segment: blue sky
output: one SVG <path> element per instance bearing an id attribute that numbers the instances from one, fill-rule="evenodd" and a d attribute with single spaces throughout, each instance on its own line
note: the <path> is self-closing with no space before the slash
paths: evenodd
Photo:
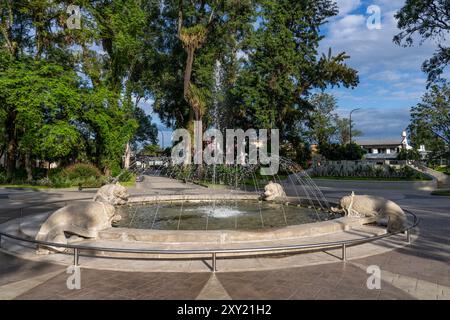
<path id="1" fill-rule="evenodd" d="M 437 45 L 432 42 L 427 42 L 420 46 L 416 44 L 412 47 L 405 48 L 397 46 L 392 40 L 395 34 L 399 33 L 394 15 L 404 4 L 405 0 L 336 0 L 340 10 L 339 16 L 334 17 L 324 26 L 322 31 L 325 36 L 320 45 L 319 52 L 327 53 L 330 46 L 334 54 L 344 51 L 351 57 L 348 61 L 349 65 L 359 71 L 360 83 L 356 89 L 335 88 L 327 91 L 337 96 L 339 107 L 338 112 L 342 117 L 347 117 L 351 109 L 358 108 L 362 109 L 353 114 L 356 128 L 364 133 L 363 139 L 386 138 L 396 138 L 400 137 L 402 130 L 408 126 L 410 116 L 409 111 L 411 107 L 418 103 L 425 92 L 426 82 L 426 76 L 421 70 L 422 63 L 432 55 Z M 366 25 L 368 19 L 371 14 L 366 11 L 370 5 L 378 5 L 381 10 L 381 29 L 369 30 Z M 165 145 L 170 144 L 170 132 L 166 132 L 165 137 Z M 155 114 L 152 115 L 162 131 L 164 130 Z M 444 76 L 448 77 L 448 69 Z M 152 109 L 147 105 L 146 110 Z"/>
<path id="2" fill-rule="evenodd" d="M 402 131 L 409 123 L 410 116 L 409 112 L 410 108 L 419 102 L 426 90 L 426 76 L 421 70 L 422 63 L 432 55 L 436 47 L 436 43 L 430 42 L 406 48 L 400 47 L 392 42 L 393 37 L 399 32 L 394 15 L 404 4 L 405 0 L 337 0 L 340 11 L 339 15 L 331 20 L 325 27 L 323 31 L 326 37 L 321 44 L 320 51 L 326 51 L 330 46 L 334 53 L 344 51 L 351 56 L 348 64 L 359 71 L 360 83 L 356 89 L 334 89 L 329 91 L 337 97 L 339 102 L 339 114 L 347 117 L 350 110 L 354 108 L 363 108 L 354 114 L 355 126 L 364 133 L 364 138 L 392 138 L 399 137 Z M 370 5 L 378 5 L 381 10 L 381 30 L 369 30 L 366 25 L 367 20 L 371 14 L 366 11 Z"/>

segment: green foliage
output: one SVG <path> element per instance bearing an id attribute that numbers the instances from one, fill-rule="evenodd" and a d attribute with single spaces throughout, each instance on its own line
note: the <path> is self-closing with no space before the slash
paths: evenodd
<path id="1" fill-rule="evenodd" d="M 309 130 L 308 134 L 311 140 L 319 145 L 331 143 L 331 139 L 337 133 L 337 128 L 334 124 L 337 115 L 334 113 L 337 108 L 337 102 L 334 96 L 324 93 L 314 95 L 309 99 L 309 103 L 315 108 L 309 112 L 308 123 Z"/>
<path id="2" fill-rule="evenodd" d="M 406 150 L 407 149 L 402 149 L 399 153 L 397 157 L 397 160 L 420 160 L 421 158 L 420 154 L 419 153 L 416 149 Z"/>
<path id="3" fill-rule="evenodd" d="M 437 190 L 433 192 L 430 194 L 437 196 L 450 196 L 450 190 Z"/>
<path id="4" fill-rule="evenodd" d="M 123 185 L 126 186 L 132 186 L 135 184 L 136 180 L 136 175 L 134 172 L 128 171 L 124 171 L 119 177 L 118 181 Z"/>
<path id="5" fill-rule="evenodd" d="M 0 168 L 0 184 L 4 184 L 7 183 L 7 178 L 6 171 L 4 171 L 4 170 Z"/>
<path id="6" fill-rule="evenodd" d="M 433 169 L 439 172 L 441 172 L 445 174 L 450 175 L 450 167 L 448 166 L 436 166 L 438 167 L 434 167 Z"/>
<path id="7" fill-rule="evenodd" d="M 423 63 L 422 70 L 428 74 L 428 85 L 439 80 L 450 60 L 450 48 L 446 45 L 446 38 L 450 30 L 450 16 L 448 0 L 406 0 L 404 7 L 394 15 L 398 22 L 398 28 L 403 31 L 394 37 L 394 42 L 405 46 L 409 46 L 413 45 L 415 35 L 421 36 L 420 45 L 428 39 L 439 41 L 438 48 L 433 57 Z"/>
<path id="8" fill-rule="evenodd" d="M 64 169 L 60 174 L 61 176 L 72 180 L 77 179 L 86 179 L 90 177 L 98 178 L 99 179 L 102 175 L 99 169 L 94 166 L 90 164 L 75 164 Z"/>
<path id="9" fill-rule="evenodd" d="M 354 128 L 354 122 L 352 119 L 352 123 L 351 138 L 350 135 L 350 119 L 348 118 L 336 118 L 336 122 L 337 140 L 338 140 L 340 144 L 346 144 L 350 143 L 353 138 L 362 136 L 363 132 Z"/>
<path id="10" fill-rule="evenodd" d="M 22 151 L 37 156 L 41 156 L 50 160 L 67 156 L 79 145 L 79 137 L 76 129 L 71 123 L 76 117 L 80 104 L 77 86 L 79 80 L 75 72 L 66 70 L 60 66 L 42 61 L 34 61 L 26 59 L 10 64 L 0 72 L 0 102 L 2 106 L 3 121 L 14 121 L 14 123 L 3 124 L 2 128 L 16 124 L 16 143 Z"/>
<path id="11" fill-rule="evenodd" d="M 140 152 L 141 155 L 150 156 L 156 156 L 160 155 L 164 152 L 159 146 L 159 145 L 152 144 L 150 145 L 146 145 Z"/>
<path id="12" fill-rule="evenodd" d="M 345 64 L 349 57 L 344 53 L 319 55 L 318 49 L 322 36 L 319 29 L 329 18 L 337 14 L 337 6 L 332 0 L 278 1 L 268 0 L 254 1 L 242 0 L 168 1 L 162 8 L 158 1 L 124 0 L 73 2 L 82 6 L 82 30 L 71 30 L 64 25 L 67 16 L 65 3 L 42 0 L 27 1 L 1 1 L 0 18 L 0 155 L 6 154 L 7 178 L 13 179 L 16 160 L 26 159 L 25 178 L 29 178 L 34 160 L 44 160 L 64 166 L 81 161 L 93 163 L 105 174 L 120 172 L 126 145 L 136 147 L 157 143 L 157 129 L 150 118 L 139 106 L 140 101 L 154 100 L 153 109 L 167 126 L 176 128 L 190 126 L 194 117 L 203 119 L 208 127 L 212 122 L 212 106 L 217 107 L 222 128 L 278 128 L 282 134 L 283 151 L 302 163 L 310 159 L 307 137 L 300 126 L 314 107 L 307 100 L 313 90 L 336 86 L 355 87 L 358 83 L 357 72 Z M 71 178 L 56 174 L 57 185 L 70 185 Z M 40 173 L 36 178 L 46 185 L 52 184 Z M 221 66 L 219 80 L 214 71 L 219 61 Z"/>
<path id="13" fill-rule="evenodd" d="M 343 145 L 339 144 L 325 144 L 319 145 L 319 153 L 328 160 L 332 161 L 349 160 L 361 160 L 366 152 L 365 150 L 355 143 Z"/>
<path id="14" fill-rule="evenodd" d="M 134 135 L 132 139 L 133 144 L 137 149 L 137 144 L 141 144 L 148 143 L 157 144 L 158 140 L 158 130 L 155 124 L 152 123 L 152 117 L 146 114 L 144 110 L 138 107 L 134 111 L 134 118 L 137 123 L 137 130 Z"/>
<path id="15" fill-rule="evenodd" d="M 313 108 L 306 98 L 311 90 L 317 88 L 324 89 L 328 86 L 336 86 L 343 85 L 347 87 L 357 86 L 358 80 L 356 71 L 346 66 L 344 61 L 348 58 L 344 55 L 332 56 L 318 58 L 317 48 L 322 37 L 319 33 L 319 28 L 329 18 L 337 13 L 337 9 L 333 1 L 309 1 L 295 2 L 284 0 L 282 1 L 262 1 L 260 9 L 257 14 L 262 21 L 251 35 L 248 46 L 248 59 L 245 63 L 233 91 L 237 101 L 245 111 L 244 121 L 251 122 L 255 127 L 266 128 L 278 128 L 282 134 L 283 141 L 296 127 L 299 121 L 305 119 L 307 112 Z"/>
<path id="16" fill-rule="evenodd" d="M 311 143 L 318 144 L 329 144 L 333 142 L 338 142 L 343 145 L 350 143 L 350 120 L 347 118 L 340 118 L 336 112 L 338 107 L 336 98 L 332 95 L 324 92 L 312 95 L 308 102 L 312 108 L 307 114 L 307 116 L 303 124 L 304 130 Z M 352 126 L 351 138 L 363 135 L 361 131 L 356 130 Z"/>
<path id="17" fill-rule="evenodd" d="M 432 137 L 440 139 L 446 144 L 450 144 L 450 89 L 446 83 L 441 85 L 433 85 L 429 91 L 423 97 L 421 102 L 411 109 L 411 124 L 409 128 L 413 135 L 414 142 L 419 143 L 423 143 Z"/>
<path id="18" fill-rule="evenodd" d="M 312 156 L 311 151 L 310 144 L 303 142 L 301 138 L 296 136 L 288 138 L 289 142 L 283 143 L 280 147 L 280 155 L 287 158 L 292 160 L 299 164 L 306 169 L 310 161 Z"/>
<path id="19" fill-rule="evenodd" d="M 422 101 L 411 109 L 411 122 L 408 129 L 411 136 L 411 142 L 417 147 L 423 144 L 429 152 L 427 162 L 434 163 L 443 158 L 450 158 L 450 89 L 446 83 L 441 85 L 433 85 L 427 93 L 423 96 Z"/>
<path id="20" fill-rule="evenodd" d="M 112 170 L 120 167 L 121 160 L 126 144 L 132 137 L 138 126 L 137 121 L 129 116 L 129 111 L 118 103 L 118 96 L 105 88 L 98 88 L 98 89 L 90 91 L 85 95 L 84 104 L 82 112 L 82 118 L 90 130 L 95 136 L 95 143 L 94 147 L 96 158 L 96 162 L 100 167 Z M 84 138 L 88 140 L 89 136 Z"/>
<path id="21" fill-rule="evenodd" d="M 388 165 L 379 165 L 348 162 L 344 162 L 342 163 L 325 163 L 320 166 L 313 167 L 311 175 L 314 177 L 329 178 L 345 178 L 367 180 L 430 180 L 430 178 L 420 172 L 413 169 L 407 166 L 403 166 L 398 169 Z"/>
<path id="22" fill-rule="evenodd" d="M 97 1 L 73 3 L 83 6 L 82 30 L 71 30 L 65 27 L 67 5 L 41 0 L 29 1 L 1 1 L 0 14 L 0 156 L 8 147 L 7 174 L 9 179 L 13 178 L 15 160 L 25 156 L 29 158 L 28 166 L 36 159 L 59 162 L 64 165 L 80 159 L 96 163 L 105 172 L 120 167 L 126 144 L 131 141 L 136 130 L 140 129 L 134 142 L 156 139 L 155 129 L 151 122 L 132 101 L 133 93 L 140 100 L 143 94 L 139 64 L 147 58 L 139 54 L 145 40 L 144 31 L 148 14 L 140 0 L 125 1 L 117 0 L 106 2 Z M 94 48 L 100 46 L 105 54 Z"/>
<path id="23" fill-rule="evenodd" d="M 86 164 L 78 163 L 80 164 L 75 164 L 62 169 L 55 169 L 51 171 L 48 178 L 44 178 L 37 181 L 37 184 L 40 185 L 49 186 L 58 188 L 67 187 L 76 187 L 80 185 L 84 187 L 99 187 L 103 185 L 106 181 L 100 170 L 96 167 L 90 164 Z"/>

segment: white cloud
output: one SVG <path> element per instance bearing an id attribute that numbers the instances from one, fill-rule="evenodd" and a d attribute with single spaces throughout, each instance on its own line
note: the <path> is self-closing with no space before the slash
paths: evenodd
<path id="1" fill-rule="evenodd" d="M 422 46 L 403 48 L 393 43 L 392 38 L 399 32 L 396 21 L 394 17 L 394 11 L 389 11 L 382 15 L 382 30 L 369 30 L 366 25 L 368 15 L 361 15 L 351 14 L 331 22 L 328 25 L 328 33 L 326 38 L 322 41 L 320 49 L 324 52 L 330 47 L 336 51 L 346 51 L 351 57 L 350 64 L 365 73 L 377 71 L 381 69 L 396 70 L 420 70 L 421 63 L 433 54 L 435 48 L 431 43 L 427 43 Z"/>
<path id="2" fill-rule="evenodd" d="M 392 81 L 397 81 L 403 78 L 403 76 L 400 72 L 389 70 L 385 70 L 371 75 L 367 78 L 371 79 L 385 81 L 394 82 Z"/>
<path id="3" fill-rule="evenodd" d="M 339 15 L 337 16 L 345 16 L 349 13 L 350 13 L 356 9 L 361 5 L 361 1 L 359 0 L 336 0 L 337 4 L 339 8 Z"/>
<path id="4" fill-rule="evenodd" d="M 410 111 L 409 107 L 403 108 L 394 107 L 396 108 L 384 107 L 386 108 L 371 108 L 363 109 L 353 114 L 353 119 L 355 122 L 355 128 L 363 132 L 363 138 L 374 138 L 378 139 L 399 137 L 404 129 L 409 125 L 410 119 Z M 343 109 L 339 112 L 342 117 L 348 117 L 350 110 Z"/>
<path id="5" fill-rule="evenodd" d="M 428 41 L 421 46 L 417 45 L 420 41 L 416 41 L 416 46 L 405 48 L 396 45 L 393 41 L 394 36 L 400 32 L 394 14 L 405 5 L 405 0 L 362 0 L 360 1 L 338 1 L 341 11 L 340 15 L 329 21 L 324 31 L 326 35 L 319 48 L 319 53 L 326 52 L 331 47 L 334 54 L 345 51 L 351 58 L 346 62 L 352 67 L 359 71 L 361 82 L 355 90 L 339 89 L 331 89 L 330 92 L 338 98 L 340 107 L 337 112 L 343 117 L 348 117 L 351 110 L 355 108 L 363 108 L 353 115 L 358 129 L 363 131 L 366 138 L 387 138 L 398 137 L 403 129 L 408 126 L 410 119 L 410 108 L 418 103 L 426 90 L 426 76 L 421 70 L 421 66 L 424 61 L 430 58 L 436 49 L 436 43 Z M 367 20 L 371 14 L 365 12 L 370 5 L 378 5 L 381 10 L 381 30 L 368 30 L 367 25 Z M 446 71 L 444 75 L 448 76 L 450 71 Z"/>
<path id="6" fill-rule="evenodd" d="M 383 9 L 382 10 L 390 11 L 395 10 L 397 11 L 403 7 L 405 3 L 405 0 L 372 0 L 371 3 L 379 6 Z"/>

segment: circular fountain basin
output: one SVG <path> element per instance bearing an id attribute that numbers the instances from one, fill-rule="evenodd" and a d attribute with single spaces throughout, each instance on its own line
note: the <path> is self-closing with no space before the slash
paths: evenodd
<path id="1" fill-rule="evenodd" d="M 165 202 L 141 204 L 121 207 L 117 210 L 122 220 L 113 226 L 120 228 L 127 228 L 153 230 L 259 230 L 278 228 L 330 220 L 332 216 L 327 212 L 311 208 L 304 207 L 297 204 L 267 202 L 252 200 L 216 200 L 210 201 Z"/>
<path id="2" fill-rule="evenodd" d="M 128 206 L 117 208 L 124 218 L 116 226 L 99 232 L 98 236 L 99 240 L 134 242 L 147 242 L 164 245 L 190 244 L 213 245 L 238 244 L 258 242 L 268 242 L 298 239 L 304 237 L 318 236 L 351 229 L 353 227 L 372 222 L 364 219 L 353 219 L 346 217 L 332 216 L 329 212 L 308 208 L 308 202 L 304 203 L 297 198 L 291 197 L 286 198 L 280 203 L 268 203 L 258 201 L 259 196 L 246 194 L 218 194 L 212 195 L 187 194 L 183 195 L 157 195 L 131 198 Z M 214 211 L 214 202 L 217 207 Z"/>

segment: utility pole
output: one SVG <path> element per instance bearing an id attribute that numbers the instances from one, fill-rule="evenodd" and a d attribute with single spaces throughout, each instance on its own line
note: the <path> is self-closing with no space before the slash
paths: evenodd
<path id="1" fill-rule="evenodd" d="M 349 123 L 350 129 L 350 133 L 349 131 L 350 137 L 350 145 L 352 142 L 352 116 L 353 112 L 355 112 L 359 110 L 361 110 L 361 108 L 356 108 L 358 109 L 353 109 L 350 113 L 350 119 L 349 117 L 350 125 Z"/>

